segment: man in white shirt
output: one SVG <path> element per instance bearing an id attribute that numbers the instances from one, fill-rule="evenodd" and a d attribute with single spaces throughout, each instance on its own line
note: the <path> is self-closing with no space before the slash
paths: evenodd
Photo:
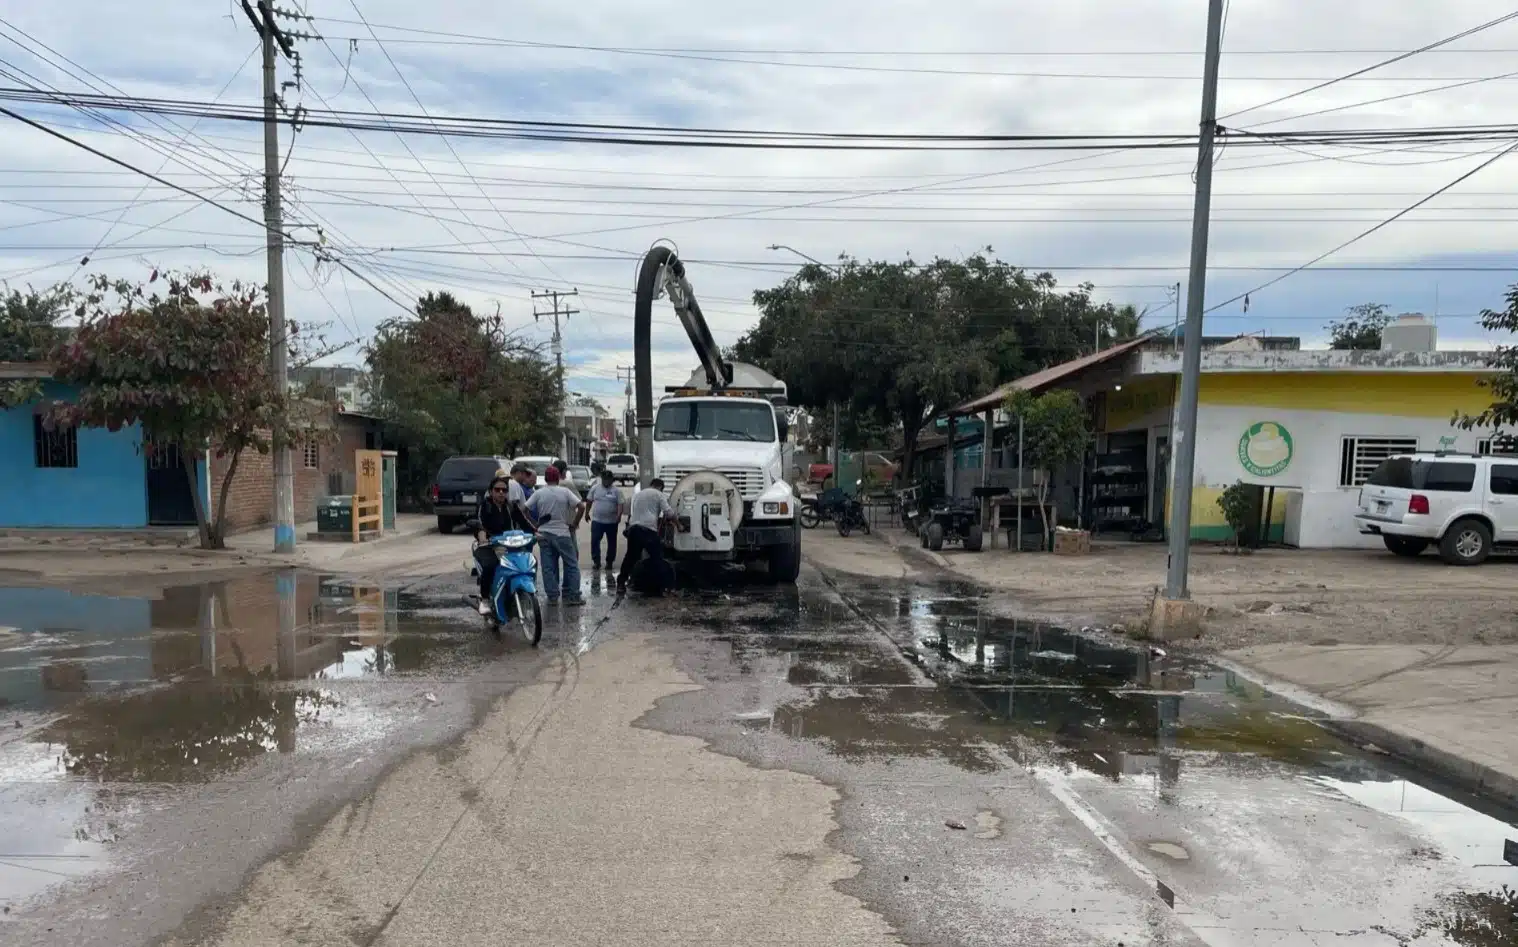
<path id="1" fill-rule="evenodd" d="M 664 495 L 662 479 L 655 477 L 650 482 L 649 486 L 636 492 L 630 504 L 629 525 L 627 532 L 628 545 L 617 580 L 617 590 L 619 595 L 624 593 L 635 566 L 644 553 L 649 554 L 651 567 L 660 575 L 665 571 L 664 556 L 660 527 L 663 522 L 674 517 L 674 512 Z"/>
<path id="2" fill-rule="evenodd" d="M 550 604 L 557 603 L 562 595 L 565 605 L 584 605 L 581 591 L 577 544 L 574 533 L 584 513 L 584 503 L 576 492 L 560 484 L 558 468 L 548 467 L 543 475 L 548 485 L 536 489 L 526 503 L 526 511 L 536 520 L 544 574 L 545 596 Z"/>

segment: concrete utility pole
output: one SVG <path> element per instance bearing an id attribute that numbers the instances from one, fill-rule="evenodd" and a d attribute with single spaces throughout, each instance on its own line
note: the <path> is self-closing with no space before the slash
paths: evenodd
<path id="1" fill-rule="evenodd" d="M 1203 316 L 1204 312 L 1214 141 L 1216 132 L 1217 94 L 1224 0 L 1209 0 L 1195 199 L 1179 404 L 1172 439 L 1173 475 L 1166 598 L 1179 601 L 1188 598 L 1189 547 L 1198 406 Z"/>
<path id="2" fill-rule="evenodd" d="M 561 300 L 579 296 L 576 288 L 569 292 L 551 291 L 534 292 L 530 295 L 534 301 L 534 317 L 536 321 L 546 316 L 552 316 L 554 326 L 551 347 L 556 363 L 556 385 L 561 425 L 560 457 L 567 454 L 568 440 L 567 425 L 564 424 L 565 392 L 563 360 L 563 348 L 560 321 L 560 315 L 567 322 L 571 315 L 578 314 L 580 310 L 568 308 L 567 304 L 561 307 Z M 539 310 L 537 304 L 539 300 L 551 300 L 551 309 L 546 312 Z"/>
<path id="3" fill-rule="evenodd" d="M 635 368 L 626 366 L 616 366 L 618 379 L 624 381 L 624 392 L 626 399 L 626 404 L 624 414 L 624 428 L 627 428 L 625 419 L 633 414 L 632 400 L 633 394 L 633 383 Z M 627 429 L 625 433 L 631 448 L 631 430 Z"/>
<path id="4" fill-rule="evenodd" d="M 282 30 L 275 19 L 276 13 L 270 0 L 257 0 L 257 12 L 247 0 L 242 0 L 242 8 L 261 37 L 264 110 L 265 218 L 267 253 L 267 282 L 271 372 L 276 390 L 284 394 L 288 389 L 287 338 L 284 303 L 283 256 L 284 243 L 280 189 L 280 160 L 278 142 L 279 113 L 282 105 L 276 70 L 277 56 L 281 53 L 299 66 L 292 40 L 302 35 Z M 296 547 L 292 450 L 285 444 L 274 449 L 273 456 L 273 513 L 276 553 L 293 553 Z"/>

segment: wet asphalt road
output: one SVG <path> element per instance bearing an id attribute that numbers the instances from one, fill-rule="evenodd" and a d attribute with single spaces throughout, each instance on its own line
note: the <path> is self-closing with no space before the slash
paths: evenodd
<path id="1" fill-rule="evenodd" d="M 506 696 L 563 660 L 645 632 L 698 687 L 663 696 L 636 726 L 701 739 L 714 751 L 760 770 L 808 774 L 840 793 L 826 845 L 856 860 L 859 871 L 836 885 L 888 924 L 896 942 L 920 944 L 1516 944 L 1511 901 L 1493 893 L 1518 878 L 1501 856 L 1516 817 L 1389 765 L 1383 758 L 1339 741 L 1308 712 L 1210 665 L 1034 624 L 985 617 L 974 589 L 946 582 L 885 583 L 807 571 L 798 589 L 776 589 L 742 575 L 672 600 L 613 602 L 588 575 L 589 608 L 550 612 L 542 649 L 488 636 L 460 602 L 464 583 L 452 575 L 369 586 L 338 578 L 287 574 L 167 590 L 160 598 L 100 598 L 43 589 L 0 589 L 0 942 L 126 945 L 205 928 L 205 907 L 237 898 L 251 872 L 279 852 L 299 849 L 346 800 L 365 794 L 419 747 L 447 747 Z"/>

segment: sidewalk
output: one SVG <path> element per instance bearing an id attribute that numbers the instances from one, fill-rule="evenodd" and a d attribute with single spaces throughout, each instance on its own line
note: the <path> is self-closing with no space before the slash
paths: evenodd
<path id="1" fill-rule="evenodd" d="M 1332 725 L 1357 740 L 1512 804 L 1518 804 L 1518 729 L 1512 725 L 1518 710 L 1518 645 L 1327 645 L 1277 644 L 1228 651 L 1222 657 L 1257 675 L 1298 686 L 1343 706 L 1344 715 Z"/>

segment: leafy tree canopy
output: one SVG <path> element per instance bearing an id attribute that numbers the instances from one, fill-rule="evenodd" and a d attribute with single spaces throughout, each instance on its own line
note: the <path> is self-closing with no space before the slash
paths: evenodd
<path id="1" fill-rule="evenodd" d="M 1492 401 L 1486 409 L 1474 415 L 1457 413 L 1452 421 L 1465 430 L 1476 428 L 1493 428 L 1498 437 L 1511 439 L 1518 424 L 1518 346 L 1500 343 L 1487 358 L 1488 364 L 1498 372 L 1479 383 L 1491 393 Z M 1506 306 L 1500 310 L 1485 309 L 1479 318 L 1480 325 L 1489 332 L 1501 333 L 1505 338 L 1518 331 L 1518 284 L 1510 288 L 1505 298 Z"/>
<path id="2" fill-rule="evenodd" d="M 76 401 L 53 403 L 48 413 L 52 422 L 116 429 L 139 423 L 151 445 L 174 445 L 189 459 L 208 448 L 229 459 L 214 520 L 209 517 L 196 483 L 195 463 L 186 464 L 203 547 L 220 548 L 224 543 L 226 496 L 242 453 L 251 448 L 262 453 L 324 436 L 330 405 L 312 405 L 275 385 L 270 366 L 269 326 L 261 287 L 239 282 L 223 284 L 205 272 L 159 274 L 156 269 L 142 285 L 95 274 L 73 299 L 80 328 L 53 350 L 54 378 L 80 388 Z M 320 355 L 302 339 L 298 324 L 290 322 L 286 340 L 292 365 Z"/>
<path id="3" fill-rule="evenodd" d="M 0 292 L 0 362 L 32 362 L 45 361 L 64 337 L 64 330 L 57 326 L 71 304 L 72 292 L 66 285 L 39 292 L 30 288 L 25 292 L 14 290 Z M 12 407 L 37 399 L 41 394 L 40 382 L 23 381 L 0 381 L 0 408 Z"/>
<path id="4" fill-rule="evenodd" d="M 829 404 L 840 403 L 860 431 L 899 426 L 908 470 L 923 426 L 941 411 L 1004 382 L 1138 334 L 1138 314 L 1133 308 L 1094 303 L 1089 283 L 1061 291 L 1050 273 L 1032 274 L 995 258 L 988 249 L 961 260 L 937 258 L 929 263 L 862 261 L 844 255 L 836 266 L 806 265 L 780 285 L 753 294 L 762 319 L 730 350 L 735 359 L 755 363 L 787 382 L 792 403 L 807 409 L 820 433 L 830 432 Z"/>
<path id="5" fill-rule="evenodd" d="M 1331 322 L 1325 327 L 1330 333 L 1330 348 L 1337 350 L 1379 350 L 1381 346 L 1382 331 L 1392 320 L 1386 305 L 1381 303 L 1364 303 L 1346 308 L 1345 318 Z"/>
<path id="6" fill-rule="evenodd" d="M 518 454 L 555 443 L 559 429 L 554 366 L 542 353 L 504 330 L 500 316 L 480 317 L 448 292 L 435 292 L 418 299 L 415 317 L 402 317 L 382 323 L 366 352 L 373 409 L 387 421 L 387 435 L 405 456 L 406 488 L 416 497 L 424 491 L 443 459 L 454 454 Z"/>

